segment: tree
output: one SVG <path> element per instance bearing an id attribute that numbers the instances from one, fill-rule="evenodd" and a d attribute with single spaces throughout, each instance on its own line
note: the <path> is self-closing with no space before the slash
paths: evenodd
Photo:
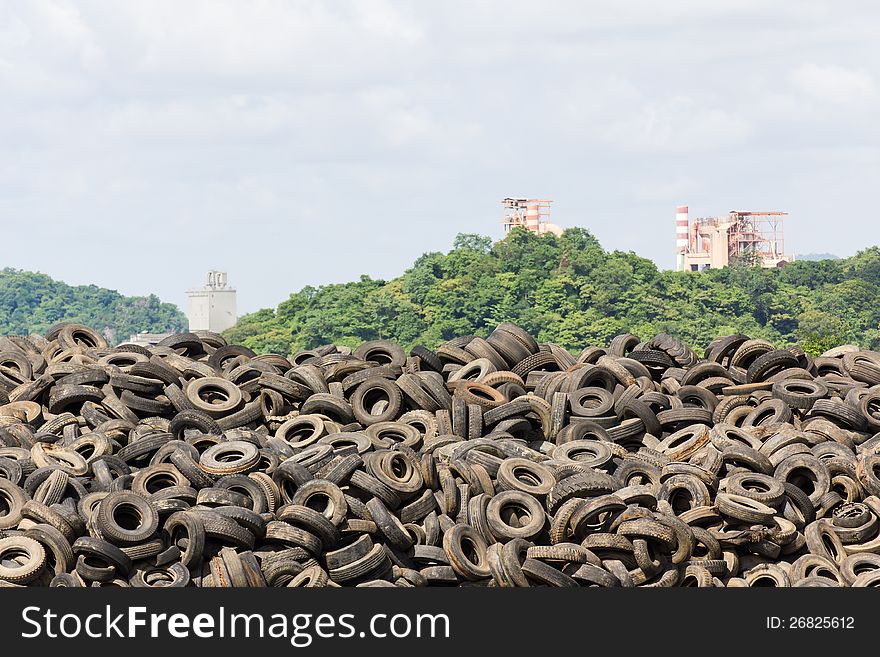
<path id="1" fill-rule="evenodd" d="M 477 234 L 465 233 L 460 233 L 456 235 L 453 244 L 453 249 L 456 250 L 460 249 L 467 250 L 483 255 L 488 254 L 492 246 L 491 238 Z"/>
<path id="2" fill-rule="evenodd" d="M 848 331 L 846 324 L 838 317 L 832 314 L 816 310 L 809 310 L 799 316 L 797 333 L 801 345 L 807 352 L 813 355 L 818 355 L 845 342 Z"/>
<path id="3" fill-rule="evenodd" d="M 0 335 L 44 333 L 53 325 L 64 320 L 82 323 L 100 332 L 113 344 L 126 340 L 134 333 L 149 332 L 184 331 L 187 326 L 187 319 L 175 305 L 161 302 L 154 294 L 144 297 L 125 297 L 116 291 L 91 285 L 83 286 L 70 286 L 43 274 L 7 269 L 0 270 Z"/>
<path id="4" fill-rule="evenodd" d="M 735 269 L 760 267 L 761 261 L 761 255 L 753 245 L 746 247 L 740 252 L 732 256 L 729 260 L 729 267 Z"/>

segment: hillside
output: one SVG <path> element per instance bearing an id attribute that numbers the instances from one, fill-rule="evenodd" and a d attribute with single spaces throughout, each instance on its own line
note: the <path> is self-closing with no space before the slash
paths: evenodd
<path id="1" fill-rule="evenodd" d="M 543 341 L 553 341 L 576 351 L 590 344 L 605 345 L 616 333 L 631 332 L 646 338 L 663 331 L 700 346 L 717 335 L 741 332 L 781 344 L 799 343 L 813 354 L 848 341 L 870 349 L 880 349 L 880 249 L 874 246 L 846 259 L 798 262 L 774 271 L 737 266 L 703 273 L 659 271 L 654 263 L 631 252 L 606 252 L 587 230 L 570 228 L 560 237 L 535 235 L 515 229 L 503 240 L 493 244 L 488 237 L 459 234 L 450 253 L 433 252 L 422 255 L 402 276 L 386 282 L 363 276 L 356 282 L 301 289 L 273 310 L 268 308 L 246 316 L 225 333 L 227 338 L 261 352 L 289 353 L 327 343 L 354 345 L 365 340 L 387 338 L 409 345 L 421 343 L 432 347 L 457 335 L 472 333 L 483 336 L 500 321 L 518 323 Z"/>
<path id="2" fill-rule="evenodd" d="M 42 274 L 6 268 L 0 271 L 0 335 L 43 333 L 54 324 L 61 321 L 80 322 L 101 332 L 112 345 L 128 339 L 131 334 L 138 332 L 162 332 L 170 330 L 187 330 L 187 319 L 174 304 L 163 303 L 154 295 L 143 297 L 126 297 L 115 291 L 94 286 L 71 286 Z"/>

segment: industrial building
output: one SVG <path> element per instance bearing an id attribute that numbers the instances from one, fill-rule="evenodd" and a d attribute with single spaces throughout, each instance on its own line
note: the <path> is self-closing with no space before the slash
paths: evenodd
<path id="1" fill-rule="evenodd" d="M 675 224 L 676 248 L 676 271 L 698 271 L 706 269 L 724 268 L 735 258 L 747 258 L 756 265 L 766 268 L 780 267 L 794 260 L 794 256 L 785 254 L 784 233 L 784 219 L 786 212 L 731 211 L 725 216 L 690 219 L 688 206 L 677 206 Z"/>
<path id="2" fill-rule="evenodd" d="M 132 334 L 126 342 L 126 344 L 131 344 L 146 347 L 151 347 L 157 345 L 158 343 L 174 334 L 173 332 L 153 333 L 141 332 L 143 333 L 138 333 Z"/>
<path id="3" fill-rule="evenodd" d="M 236 290 L 228 286 L 227 273 L 219 271 L 208 271 L 205 286 L 199 289 L 191 289 L 187 291 L 188 301 L 188 309 L 189 331 L 202 331 L 221 332 L 233 326 L 237 321 L 236 298 Z"/>
<path id="4" fill-rule="evenodd" d="M 505 235 L 514 227 L 522 227 L 538 235 L 549 233 L 560 236 L 564 230 L 560 227 L 549 222 L 550 207 L 551 201 L 544 199 L 509 198 L 502 199 L 502 205 L 504 209 L 504 215 L 502 219 L 502 224 Z"/>

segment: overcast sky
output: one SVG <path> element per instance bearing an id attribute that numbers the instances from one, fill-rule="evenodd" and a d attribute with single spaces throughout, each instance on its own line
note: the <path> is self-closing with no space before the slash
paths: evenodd
<path id="1" fill-rule="evenodd" d="M 732 209 L 786 210 L 789 251 L 847 254 L 880 241 L 880 6 L 877 2 L 652 1 L 598 2 L 195 1 L 55 2 L 0 0 L 0 265 L 41 271 L 72 284 L 94 283 L 130 294 L 155 293 L 184 307 L 186 288 L 200 285 L 209 268 L 225 269 L 237 289 L 240 313 L 274 305 L 302 286 L 347 281 L 364 273 L 387 279 L 399 274 L 424 251 L 447 250 L 458 231 L 500 236 L 500 199 L 507 195 L 553 198 L 552 221 L 563 226 L 585 226 L 609 249 L 633 250 L 667 268 L 673 266 L 674 206 L 689 203 L 692 215 L 720 215 Z"/>

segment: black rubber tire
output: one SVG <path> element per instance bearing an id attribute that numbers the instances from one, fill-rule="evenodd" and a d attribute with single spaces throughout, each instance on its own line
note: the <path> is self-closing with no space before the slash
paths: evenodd
<path id="1" fill-rule="evenodd" d="M 163 535 L 166 545 L 182 546 L 180 560 L 183 565 L 190 569 L 194 568 L 202 558 L 205 548 L 206 536 L 204 523 L 197 513 L 184 511 L 174 513 L 166 519 L 163 528 Z"/>
<path id="2" fill-rule="evenodd" d="M 565 501 L 573 497 L 593 497 L 610 493 L 617 487 L 611 476 L 599 471 L 593 471 L 570 476 L 556 483 L 547 495 L 547 510 L 551 515 Z"/>
<path id="3" fill-rule="evenodd" d="M 118 547 L 108 541 L 88 536 L 81 536 L 72 545 L 72 552 L 78 559 L 91 557 L 106 565 L 111 566 L 119 576 L 126 577 L 130 572 L 133 566 L 132 559 Z"/>
<path id="4" fill-rule="evenodd" d="M 868 425 L 868 420 L 856 407 L 838 399 L 818 399 L 813 405 L 810 411 L 810 417 L 823 416 L 829 418 L 838 425 L 842 425 L 846 428 L 856 431 L 864 431 Z"/>
<path id="5" fill-rule="evenodd" d="M 355 390 L 351 398 L 351 408 L 357 421 L 366 426 L 381 422 L 394 421 L 401 413 L 403 398 L 401 390 L 395 382 L 384 378 L 372 378 L 360 384 Z M 374 414 L 371 410 L 378 401 L 377 396 L 386 403 L 384 410 Z"/>
<path id="6" fill-rule="evenodd" d="M 735 473 L 728 478 L 727 485 L 728 492 L 753 499 L 771 507 L 778 509 L 785 499 L 785 491 L 783 483 L 770 476 L 757 473 Z"/>
<path id="7" fill-rule="evenodd" d="M 211 417 L 216 418 L 225 416 L 235 412 L 243 405 L 243 396 L 240 388 L 228 380 L 218 377 L 205 377 L 191 380 L 184 391 L 192 407 Z"/>
<path id="8" fill-rule="evenodd" d="M 439 373 L 442 372 L 443 364 L 434 352 L 421 345 L 415 345 L 410 352 L 411 356 L 419 358 L 423 364 L 432 370 Z"/>
<path id="9" fill-rule="evenodd" d="M 22 510 L 28 499 L 28 497 L 21 487 L 10 481 L 0 478 L 0 504 L 5 512 L 0 517 L 0 530 L 10 529 L 16 527 L 22 519 Z"/>
<path id="10" fill-rule="evenodd" d="M 258 447 L 249 442 L 241 441 L 225 441 L 210 447 L 201 454 L 199 461 L 199 467 L 211 476 L 221 476 L 239 474 L 246 474 L 254 470 L 260 462 L 260 453 Z"/>
<path id="11" fill-rule="evenodd" d="M 129 579 L 130 586 L 138 588 L 183 588 L 187 586 L 191 579 L 190 571 L 182 564 L 178 562 L 165 566 L 145 566 L 136 568 Z"/>
<path id="12" fill-rule="evenodd" d="M 800 379 L 790 379 L 774 382 L 772 390 L 772 394 L 793 408 L 804 410 L 809 410 L 817 400 L 824 398 L 828 393 L 828 388 L 822 382 Z"/>
<path id="13" fill-rule="evenodd" d="M 135 545 L 150 539 L 157 531 L 159 527 L 159 521 L 158 514 L 154 505 L 136 494 L 122 491 L 108 494 L 100 503 L 97 509 L 96 523 L 102 535 L 111 543 L 122 546 Z M 120 517 L 126 522 L 126 527 L 120 524 Z"/>
<path id="14" fill-rule="evenodd" d="M 489 530 L 493 536 L 503 542 L 516 538 L 521 538 L 527 540 L 534 538 L 544 529 L 546 522 L 546 514 L 540 501 L 531 495 L 520 490 L 507 490 L 499 493 L 490 498 L 486 510 L 486 520 Z M 517 508 L 521 513 L 512 515 Z M 511 517 L 515 519 L 515 523 L 509 521 Z"/>
<path id="15" fill-rule="evenodd" d="M 8 536 L 0 539 L 0 581 L 21 585 L 25 585 L 36 579 L 41 575 L 46 564 L 46 552 L 42 544 L 33 538 L 25 536 Z M 18 559 L 12 559 L 13 554 Z M 24 563 L 20 562 L 24 556 Z"/>
<path id="16" fill-rule="evenodd" d="M 575 587 L 580 586 L 576 580 L 546 563 L 530 558 L 526 558 L 521 565 L 521 569 L 525 576 L 531 581 L 539 585 L 561 588 L 566 587 Z"/>
<path id="17" fill-rule="evenodd" d="M 771 524 L 776 511 L 767 505 L 750 498 L 726 493 L 719 493 L 716 497 L 716 504 L 720 513 L 737 521 L 753 524 Z"/>
<path id="18" fill-rule="evenodd" d="M 830 491 L 830 476 L 826 466 L 821 460 L 811 454 L 796 454 L 785 459 L 777 465 L 773 473 L 774 478 L 785 483 L 793 483 L 797 486 L 798 473 L 804 472 L 810 475 L 805 478 L 810 480 L 810 485 L 813 490 L 809 493 L 809 497 L 814 507 L 818 509 L 820 501 L 824 495 Z"/>
<path id="19" fill-rule="evenodd" d="M 269 542 L 278 542 L 291 547 L 300 547 L 309 552 L 312 556 L 316 557 L 320 555 L 322 550 L 322 543 L 319 537 L 306 530 L 299 527 L 295 527 L 285 522 L 277 521 L 267 522 L 265 533 L 265 540 Z"/>
<path id="20" fill-rule="evenodd" d="M 397 517 L 392 514 L 379 499 L 374 498 L 367 502 L 367 507 L 373 520 L 379 529 L 382 535 L 390 546 L 404 553 L 413 547 L 413 539 L 406 529 Z"/>
<path id="21" fill-rule="evenodd" d="M 324 552 L 335 549 L 341 538 L 340 529 L 335 525 L 323 514 L 305 506 L 293 504 L 283 506 L 276 514 L 276 518 L 291 525 L 300 527 L 320 538 Z"/>
<path id="22" fill-rule="evenodd" d="M 356 418 L 351 406 L 348 402 L 329 393 L 317 393 L 310 396 L 300 407 L 300 413 L 305 414 L 324 414 L 331 418 L 344 424 L 352 423 Z"/>
<path id="23" fill-rule="evenodd" d="M 185 410 L 178 413 L 171 421 L 168 426 L 168 431 L 172 434 L 175 439 L 182 440 L 184 437 L 184 431 L 188 429 L 194 429 L 206 434 L 220 436 L 223 432 L 222 428 L 208 415 L 197 410 Z"/>
<path id="24" fill-rule="evenodd" d="M 375 340 L 362 343 L 353 353 L 354 357 L 362 360 L 375 362 L 381 365 L 389 364 L 402 367 L 406 362 L 406 355 L 402 348 L 397 344 L 391 341 L 383 340 Z"/>
<path id="25" fill-rule="evenodd" d="M 291 499 L 291 503 L 319 510 L 334 525 L 339 527 L 347 516 L 348 506 L 345 496 L 340 488 L 331 482 L 324 480 L 311 480 L 299 487 Z M 316 509 L 313 503 L 324 508 Z"/>
<path id="26" fill-rule="evenodd" d="M 349 583 L 361 580 L 365 580 L 388 570 L 391 566 L 387 550 L 380 544 L 375 544 L 363 555 L 353 560 L 329 570 L 329 576 L 332 581 L 339 583 Z"/>
<path id="27" fill-rule="evenodd" d="M 788 350 L 772 350 L 757 357 L 747 368 L 746 383 L 753 383 L 763 381 L 771 374 L 783 369 L 799 367 L 800 363 L 797 357 Z"/>
<path id="28" fill-rule="evenodd" d="M 498 490 L 518 490 L 543 499 L 544 496 L 548 495 L 557 482 L 556 476 L 549 468 L 524 458 L 508 458 L 503 460 L 498 469 L 496 476 Z"/>
<path id="29" fill-rule="evenodd" d="M 485 579 L 491 576 L 488 564 L 486 551 L 488 547 L 485 541 L 476 529 L 464 524 L 455 524 L 443 534 L 443 547 L 452 568 L 457 575 L 469 580 Z M 465 543 L 469 544 L 472 549 L 466 552 L 464 548 Z M 475 561 L 472 556 L 476 557 Z"/>

